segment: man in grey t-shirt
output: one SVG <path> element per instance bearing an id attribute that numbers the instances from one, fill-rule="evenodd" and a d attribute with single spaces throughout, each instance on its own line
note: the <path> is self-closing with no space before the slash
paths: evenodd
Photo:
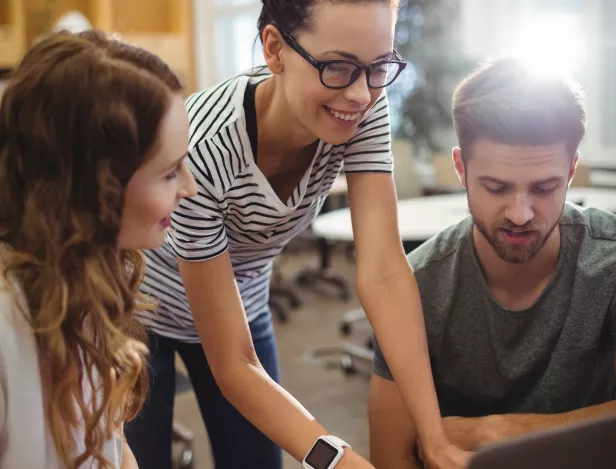
<path id="1" fill-rule="evenodd" d="M 614 356 L 616 341 L 616 216 L 596 209 L 564 204 L 568 185 L 574 175 L 578 157 L 577 150 L 585 129 L 585 113 L 579 91 L 561 80 L 536 77 L 517 60 L 502 59 L 478 69 L 457 88 L 453 104 L 454 123 L 461 147 L 453 150 L 454 165 L 467 192 L 471 217 L 436 235 L 408 256 L 419 286 L 436 389 L 449 442 L 471 452 L 483 444 L 533 431 L 615 413 Z M 378 337 L 370 396 L 371 455 L 374 466 L 393 469 L 417 467 L 415 429 L 393 379 L 399 370 L 390 370 L 384 358 L 396 354 L 396 348 L 383 337 Z"/>

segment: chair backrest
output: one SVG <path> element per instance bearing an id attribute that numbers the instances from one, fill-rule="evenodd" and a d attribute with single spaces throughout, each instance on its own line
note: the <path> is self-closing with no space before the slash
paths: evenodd
<path id="1" fill-rule="evenodd" d="M 412 145 L 409 140 L 397 139 L 392 140 L 392 151 L 394 162 L 394 177 L 398 199 L 402 199 L 414 197 L 418 197 L 422 195 L 423 186 L 418 173 Z"/>

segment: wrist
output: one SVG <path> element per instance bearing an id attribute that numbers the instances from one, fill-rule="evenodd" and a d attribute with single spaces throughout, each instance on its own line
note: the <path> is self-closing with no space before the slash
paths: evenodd
<path id="1" fill-rule="evenodd" d="M 421 443 L 422 451 L 427 455 L 438 453 L 440 451 L 450 443 L 445 433 L 443 428 L 441 426 L 441 431 L 434 431 L 430 433 L 423 435 L 419 435 L 419 440 Z"/>
<path id="2" fill-rule="evenodd" d="M 351 449 L 350 445 L 343 440 L 335 436 L 326 434 L 319 436 L 303 460 L 303 467 L 307 469 L 333 469 L 340 466 L 340 464 L 345 465 L 344 461 L 348 460 Z"/>

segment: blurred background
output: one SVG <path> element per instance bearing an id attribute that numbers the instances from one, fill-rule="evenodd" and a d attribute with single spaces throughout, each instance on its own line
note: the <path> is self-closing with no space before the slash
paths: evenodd
<path id="1" fill-rule="evenodd" d="M 585 90 L 589 120 L 588 132 L 581 148 L 580 166 L 571 191 L 572 201 L 616 211 L 616 54 L 616 0 L 403 0 L 396 35 L 396 48 L 410 64 L 397 82 L 389 88 L 401 234 L 408 252 L 444 227 L 467 215 L 466 204 L 449 157 L 455 142 L 450 115 L 451 94 L 456 83 L 485 58 L 507 54 L 525 57 L 541 72 L 569 74 L 580 82 Z M 283 383 L 331 432 L 347 439 L 358 452 L 368 455 L 368 437 L 366 399 L 371 356 L 370 329 L 360 309 L 353 288 L 354 259 L 344 178 L 341 174 L 321 215 L 308 232 L 292 243 L 276 261 L 270 304 L 276 319 Z M 76 30 L 94 27 L 113 32 L 160 55 L 180 76 L 189 93 L 215 84 L 236 73 L 263 63 L 260 44 L 256 39 L 256 24 L 262 2 L 254 0 L 0 0 L 0 88 L 27 49 L 43 35 L 57 28 Z M 180 371 L 177 378 L 175 439 L 178 468 L 212 468 L 207 439 L 189 383 Z M 286 458 L 287 467 L 300 467 L 296 462 Z"/>

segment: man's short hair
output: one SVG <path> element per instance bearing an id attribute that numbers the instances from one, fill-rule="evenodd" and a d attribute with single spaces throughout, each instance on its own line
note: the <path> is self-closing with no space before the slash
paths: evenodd
<path id="1" fill-rule="evenodd" d="M 458 85 L 453 96 L 452 111 L 454 125 L 464 161 L 468 161 L 474 141 L 484 139 L 509 145 L 531 146 L 548 145 L 564 142 L 571 157 L 575 156 L 586 129 L 586 115 L 583 92 L 578 84 L 562 77 L 553 77 L 534 73 L 521 59 L 511 58 L 500 58 L 480 66 Z"/>

